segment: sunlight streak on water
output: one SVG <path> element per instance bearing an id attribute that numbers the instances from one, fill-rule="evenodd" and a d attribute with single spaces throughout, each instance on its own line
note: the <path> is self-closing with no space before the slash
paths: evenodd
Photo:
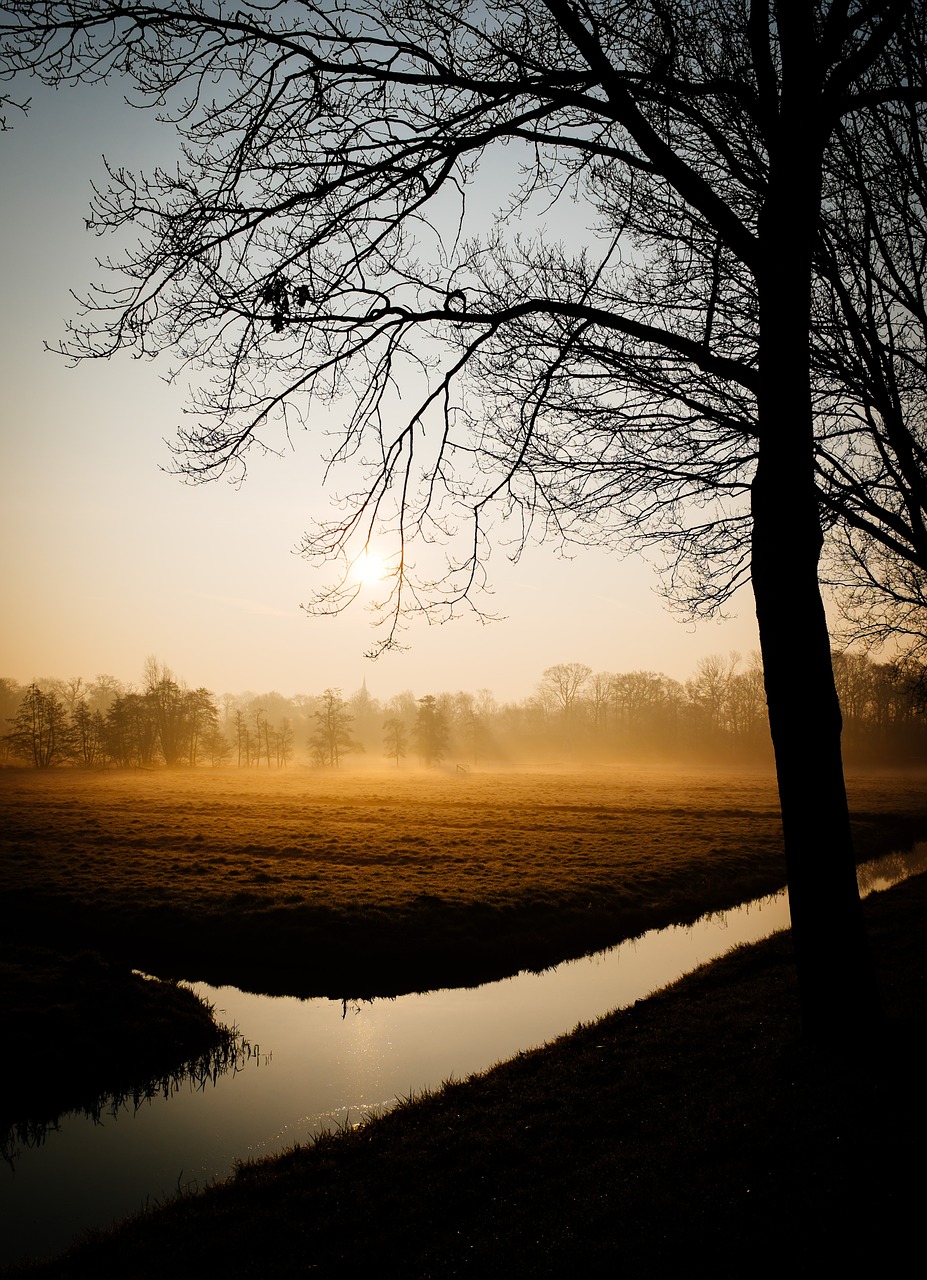
<path id="1" fill-rule="evenodd" d="M 59 1251 L 83 1228 L 109 1223 L 184 1188 L 200 1188 L 231 1173 L 235 1161 L 269 1156 L 326 1128 L 353 1124 L 404 1097 L 475 1072 L 637 1000 L 739 944 L 753 942 L 789 925 L 788 904 L 785 892 L 701 919 L 692 926 L 652 931 L 608 951 L 537 974 L 526 973 L 477 988 L 447 990 L 363 1003 L 261 996 L 194 983 L 194 989 L 215 1005 L 220 1021 L 238 1025 L 251 1045 L 261 1047 L 241 1069 L 202 1089 L 186 1088 L 94 1123 L 81 1115 L 67 1115 L 41 1146 L 19 1150 L 4 1176 L 1 1262 Z M 927 869 L 927 842 L 905 855 L 892 855 L 860 871 L 863 894 Z"/>

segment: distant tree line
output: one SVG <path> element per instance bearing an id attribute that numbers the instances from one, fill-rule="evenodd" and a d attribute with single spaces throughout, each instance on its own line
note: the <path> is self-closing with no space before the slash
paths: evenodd
<path id="1" fill-rule="evenodd" d="M 230 753 L 228 743 L 219 726 L 219 715 L 213 694 L 205 688 L 188 689 L 167 669 L 152 661 L 147 664 L 141 689 L 125 688 L 112 677 L 102 676 L 88 685 L 80 678 L 65 680 L 36 680 L 22 691 L 14 715 L 4 717 L 12 728 L 2 739 L 7 755 L 44 769 L 66 762 L 90 769 L 109 766 L 126 768 L 226 763 Z M 0 702 L 8 705 L 17 692 L 13 681 L 0 680 Z"/>
<path id="2" fill-rule="evenodd" d="M 317 695 L 216 694 L 203 687 L 191 689 L 156 659 L 147 660 L 139 686 L 126 686 L 112 677 L 35 680 L 26 688 L 0 677 L 0 721 L 10 728 L 0 739 L 0 760 L 46 768 L 67 764 L 87 769 L 221 766 L 255 769 L 283 769 L 298 760 L 322 768 L 338 768 L 348 757 L 429 766 L 452 761 L 463 767 L 525 763 L 564 764 L 640 758 L 712 762 L 769 761 L 770 749 L 762 671 L 756 654 L 745 662 L 733 654 L 703 658 L 690 679 L 682 683 L 657 672 L 600 673 L 577 661 L 547 667 L 533 694 L 522 702 L 498 703 L 489 689 L 415 696 L 410 690 L 382 702 L 370 696 L 365 686 L 347 697 L 331 686 Z M 911 764 L 927 761 L 927 668 L 908 662 L 878 664 L 863 653 L 834 653 L 833 662 L 844 715 L 844 742 L 847 759 L 858 764 Z"/>

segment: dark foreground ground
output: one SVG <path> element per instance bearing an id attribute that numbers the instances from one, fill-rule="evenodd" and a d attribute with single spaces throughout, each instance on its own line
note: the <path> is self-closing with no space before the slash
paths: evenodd
<path id="1" fill-rule="evenodd" d="M 927 978 L 927 878 L 921 877 L 866 902 L 874 952 L 890 1017 L 884 1037 L 829 1053 L 801 1045 L 788 934 L 734 953 L 648 1000 L 439 1093 L 404 1105 L 379 1120 L 277 1159 L 242 1168 L 237 1177 L 200 1195 L 180 1199 L 29 1273 L 44 1276 L 194 1277 L 220 1275 L 397 1276 L 725 1276 L 855 1274 L 871 1266 L 878 1275 L 916 1274 L 921 1265 L 927 1099 L 924 1088 Z"/>
<path id="2" fill-rule="evenodd" d="M 0 1022 L 8 1049 L 0 1058 L 0 1156 L 9 1140 L 39 1133 L 70 1109 L 96 1115 L 119 1098 L 142 1097 L 162 1092 L 173 1078 L 219 1068 L 235 1059 L 240 1039 L 232 1029 L 216 1023 L 213 1009 L 183 985 L 146 978 L 89 950 L 69 955 L 0 939 Z"/>

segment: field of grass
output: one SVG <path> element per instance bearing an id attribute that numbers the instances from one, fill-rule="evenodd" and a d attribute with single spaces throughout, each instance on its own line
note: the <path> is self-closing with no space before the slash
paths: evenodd
<path id="1" fill-rule="evenodd" d="M 71 950 L 88 947 L 149 972 L 299 995 L 361 996 L 476 982 L 528 967 L 538 968 L 619 941 L 656 925 L 684 921 L 782 886 L 784 873 L 774 781 L 770 773 L 618 767 L 604 772 L 465 774 L 397 770 L 333 773 L 315 770 L 106 773 L 0 771 L 0 930 L 11 939 Z M 902 846 L 927 833 L 927 799 L 920 775 L 886 774 L 851 777 L 851 800 L 861 858 Z"/>

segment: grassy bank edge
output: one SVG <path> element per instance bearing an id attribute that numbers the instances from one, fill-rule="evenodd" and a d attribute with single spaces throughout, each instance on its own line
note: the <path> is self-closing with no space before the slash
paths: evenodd
<path id="1" fill-rule="evenodd" d="M 87 950 L 69 954 L 5 941 L 0 948 L 0 1021 L 10 1048 L 0 1065 L 0 1150 L 41 1133 L 69 1109 L 97 1116 L 123 1098 L 142 1097 L 170 1088 L 171 1081 L 201 1067 L 220 1069 L 235 1054 L 239 1038 L 235 1030 L 216 1022 L 212 1006 L 184 986 L 143 976 Z"/>

